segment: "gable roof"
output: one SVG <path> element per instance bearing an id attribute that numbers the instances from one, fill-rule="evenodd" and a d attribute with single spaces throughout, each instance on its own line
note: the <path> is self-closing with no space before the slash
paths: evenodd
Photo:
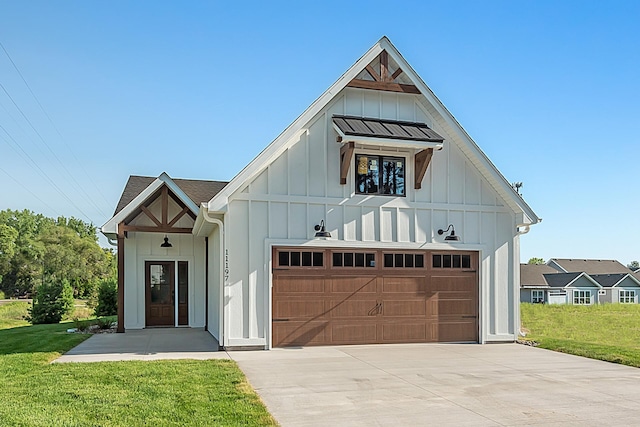
<path id="1" fill-rule="evenodd" d="M 544 274 L 544 277 L 550 287 L 555 288 L 565 288 L 570 286 L 578 280 L 579 278 L 584 277 L 598 288 L 602 288 L 602 286 L 587 274 L 583 272 L 573 272 L 569 273 L 558 273 Z"/>
<path id="2" fill-rule="evenodd" d="M 164 172 L 157 178 L 139 176 L 131 176 L 126 185 L 113 217 L 106 222 L 101 228 L 102 233 L 111 238 L 116 238 L 118 224 L 123 221 L 150 197 L 154 195 L 163 185 L 167 186 L 177 198 L 181 200 L 196 216 L 199 211 L 199 204 L 205 202 L 208 198 L 212 197 L 224 187 L 227 183 L 218 181 L 205 181 L 181 179 L 173 179 Z"/>
<path id="3" fill-rule="evenodd" d="M 549 265 L 554 263 L 565 272 L 585 272 L 590 275 L 605 274 L 629 273 L 630 271 L 627 267 L 615 260 L 578 259 L 568 259 L 552 258 L 546 263 Z"/>
<path id="4" fill-rule="evenodd" d="M 520 273 L 521 287 L 535 286 L 539 287 L 541 286 L 545 287 L 549 286 L 545 278 L 545 274 L 559 274 L 557 270 L 545 264 L 520 264 Z"/>
<path id="5" fill-rule="evenodd" d="M 618 274 L 610 274 L 594 275 L 590 275 L 592 278 L 604 287 L 615 287 L 621 283 L 624 279 L 628 277 L 640 287 L 640 282 L 633 274 L 629 273 L 626 274 L 622 273 Z"/>
<path id="6" fill-rule="evenodd" d="M 171 179 L 198 207 L 202 203 L 207 202 L 225 186 L 228 182 L 200 180 L 185 179 Z M 131 175 L 128 180 L 123 191 L 114 213 L 114 216 L 119 212 L 136 197 L 154 182 L 158 178 L 152 177 Z"/>
<path id="7" fill-rule="evenodd" d="M 428 103 L 454 132 L 453 139 L 479 171 L 517 216 L 516 225 L 525 227 L 541 222 L 539 218 L 482 151 L 452 115 L 396 49 L 387 37 L 383 37 L 372 47 L 306 110 L 270 144 L 239 173 L 231 180 L 227 186 L 209 201 L 207 209 L 213 212 L 222 212 L 226 210 L 229 197 L 261 172 L 296 141 L 297 137 L 305 131 L 304 126 L 317 114 L 330 103 L 333 98 L 342 90 L 384 51 L 402 70 L 404 74 L 416 87 L 420 93 L 415 95 Z"/>

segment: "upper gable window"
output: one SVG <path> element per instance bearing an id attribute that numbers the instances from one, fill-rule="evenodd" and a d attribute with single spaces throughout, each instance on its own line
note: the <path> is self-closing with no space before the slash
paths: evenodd
<path id="1" fill-rule="evenodd" d="M 356 194 L 373 194 L 384 195 L 405 196 L 405 159 L 400 157 L 396 157 L 369 155 L 356 155 Z"/>

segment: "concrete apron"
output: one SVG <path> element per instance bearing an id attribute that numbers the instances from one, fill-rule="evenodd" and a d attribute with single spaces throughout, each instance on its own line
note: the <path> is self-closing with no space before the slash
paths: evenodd
<path id="1" fill-rule="evenodd" d="M 207 332 L 201 329 L 179 328 L 151 328 L 140 330 L 129 330 L 122 334 L 114 333 L 96 334 L 72 349 L 52 363 L 115 361 L 177 359 L 229 359 L 227 353 L 219 350 L 218 342 Z"/>
<path id="2" fill-rule="evenodd" d="M 270 411 L 282 426 L 469 426 L 542 425 L 547 426 L 640 425 L 640 369 L 514 344 L 408 344 L 277 349 L 259 352 L 230 352 L 230 357 L 237 362 Z"/>

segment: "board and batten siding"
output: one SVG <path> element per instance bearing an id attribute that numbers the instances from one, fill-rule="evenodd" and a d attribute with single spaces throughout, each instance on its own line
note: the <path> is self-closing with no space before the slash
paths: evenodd
<path id="1" fill-rule="evenodd" d="M 323 245 L 327 246 L 424 249 L 459 249 L 480 251 L 480 306 L 481 341 L 514 341 L 517 333 L 518 278 L 513 271 L 519 270 L 519 250 L 515 216 L 459 147 L 454 134 L 432 108 L 424 104 L 421 96 L 346 88 L 307 124 L 298 139 L 268 165 L 249 183 L 230 196 L 224 220 L 227 236 L 234 236 L 227 241 L 229 275 L 226 284 L 226 345 L 269 345 L 270 320 L 271 245 Z M 393 149 L 356 149 L 356 154 L 364 153 L 405 157 L 406 197 L 355 195 L 354 159 L 351 164 L 346 186 L 339 183 L 340 151 L 330 117 L 335 114 L 424 122 L 445 138 L 444 149 L 435 152 L 419 191 L 414 189 L 414 151 L 401 151 Z M 462 242 L 452 246 L 446 245 L 436 231 L 452 223 Z M 323 242 L 315 241 L 313 226 L 323 220 L 333 239 Z"/>
<path id="2" fill-rule="evenodd" d="M 188 304 L 189 308 L 188 323 L 192 327 L 205 327 L 205 321 L 205 267 L 204 263 L 205 255 L 204 238 L 194 236 L 190 234 L 166 234 L 173 246 L 169 248 L 160 247 L 164 237 L 165 233 L 128 232 L 128 238 L 124 239 L 125 265 L 129 267 L 125 268 L 125 329 L 141 329 L 145 327 L 145 261 L 188 261 Z M 183 209 L 170 198 L 168 210 L 168 215 L 171 219 Z M 144 215 L 139 215 L 130 225 L 153 226 L 153 222 Z M 161 204 L 159 199 L 151 204 L 148 208 L 157 218 L 161 218 Z M 194 221 L 186 215 L 175 224 L 176 227 L 192 227 Z"/>

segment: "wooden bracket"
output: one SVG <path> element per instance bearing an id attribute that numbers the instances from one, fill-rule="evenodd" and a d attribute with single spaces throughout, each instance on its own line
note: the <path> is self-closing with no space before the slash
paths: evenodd
<path id="1" fill-rule="evenodd" d="M 353 141 L 345 143 L 341 146 L 340 151 L 340 184 L 345 185 L 349 169 L 355 148 L 355 143 Z"/>
<path id="2" fill-rule="evenodd" d="M 383 50 L 378 57 L 380 64 L 380 71 L 376 70 L 369 64 L 364 68 L 373 80 L 354 79 L 346 86 L 358 88 L 386 91 L 402 93 L 419 94 L 421 93 L 415 85 L 399 83 L 395 81 L 403 72 L 399 66 L 391 75 L 389 72 L 389 57 L 387 51 Z"/>
<path id="3" fill-rule="evenodd" d="M 428 148 L 419 152 L 415 156 L 415 189 L 421 189 L 421 184 L 429 164 L 432 158 L 433 154 L 433 148 Z"/>

